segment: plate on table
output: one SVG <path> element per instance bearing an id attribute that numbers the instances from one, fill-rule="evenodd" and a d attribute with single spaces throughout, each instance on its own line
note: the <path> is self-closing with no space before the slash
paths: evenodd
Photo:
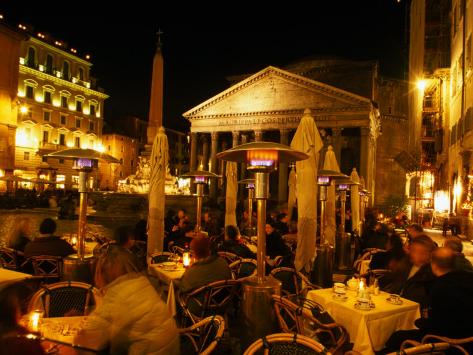
<path id="1" fill-rule="evenodd" d="M 344 302 L 348 300 L 348 296 L 346 294 L 334 293 L 333 296 L 332 296 L 334 300 L 340 301 Z"/>
<path id="2" fill-rule="evenodd" d="M 373 304 L 372 302 L 368 303 L 357 302 L 354 304 L 354 308 L 359 310 L 368 311 L 374 308 L 375 308 L 374 302 Z"/>
<path id="3" fill-rule="evenodd" d="M 386 300 L 388 303 L 395 305 L 402 305 L 403 303 L 402 299 L 393 299 L 388 297 Z"/>
<path id="4" fill-rule="evenodd" d="M 164 271 L 165 270 L 173 270 L 177 269 L 178 265 L 177 266 L 176 262 L 164 262 L 160 264 Z"/>

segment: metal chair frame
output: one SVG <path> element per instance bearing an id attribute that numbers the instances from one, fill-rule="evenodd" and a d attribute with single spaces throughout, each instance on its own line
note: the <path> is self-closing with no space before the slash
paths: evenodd
<path id="1" fill-rule="evenodd" d="M 257 264 L 256 260 L 252 259 L 239 259 L 230 264 L 229 266 L 231 270 L 234 279 L 237 280 L 242 280 L 252 276 L 255 276 L 257 272 Z M 241 268 L 244 264 L 250 264 L 254 266 L 254 270 L 251 274 L 247 276 L 239 277 Z"/>
<path id="2" fill-rule="evenodd" d="M 210 355 L 214 351 L 223 335 L 225 330 L 225 323 L 224 318 L 218 315 L 214 315 L 216 316 L 211 316 L 204 319 L 187 328 L 183 328 L 179 329 L 179 333 L 181 337 L 185 337 L 189 339 L 194 348 L 195 353 L 202 355 Z M 213 328 L 208 326 L 213 323 L 217 326 L 217 330 L 215 336 L 212 341 L 208 344 L 211 329 Z"/>
<path id="3" fill-rule="evenodd" d="M 312 284 L 306 276 L 296 270 L 292 268 L 284 267 L 274 268 L 269 274 L 280 281 L 284 281 L 277 277 L 277 274 L 283 272 L 288 272 L 292 274 L 294 285 L 295 293 L 290 293 L 290 291 L 282 289 L 282 292 L 288 297 L 294 296 L 297 298 L 304 297 L 308 291 L 318 289 L 322 289 L 318 285 Z"/>
<path id="4" fill-rule="evenodd" d="M 41 255 L 37 256 L 33 256 L 28 259 L 28 263 L 30 261 L 33 267 L 34 277 L 41 278 L 45 280 L 50 279 L 61 279 L 62 275 L 63 267 L 63 261 L 62 257 L 47 255 Z M 45 265 L 50 265 L 52 269 L 48 271 L 44 269 Z"/>
<path id="5" fill-rule="evenodd" d="M 20 255 L 24 255 L 21 252 L 11 248 L 5 247 L 0 247 L 0 266 L 6 269 L 13 270 L 18 270 L 20 266 L 19 264 L 18 266 L 18 256 Z"/>
<path id="6" fill-rule="evenodd" d="M 313 316 L 309 308 L 299 306 L 286 298 L 277 295 L 273 295 L 272 298 L 279 325 L 282 332 L 287 333 L 294 333 L 302 334 L 311 338 L 315 337 L 322 333 L 328 335 L 334 345 L 328 350 L 332 353 L 335 353 L 341 350 L 345 345 L 349 343 L 349 335 L 347 330 L 341 325 L 337 323 L 323 323 Z M 334 332 L 336 329 L 342 335 L 337 338 Z M 286 320 L 291 320 L 295 324 L 290 325 Z"/>
<path id="7" fill-rule="evenodd" d="M 218 251 L 217 254 L 226 261 L 229 265 L 235 262 L 236 261 L 241 259 L 238 255 L 230 252 L 220 251 Z"/>
<path id="8" fill-rule="evenodd" d="M 430 342 L 432 343 L 436 341 L 444 342 L 450 344 L 450 347 L 455 348 L 461 352 L 466 355 L 468 355 L 468 352 L 461 346 L 468 343 L 473 343 L 473 337 L 464 338 L 458 339 L 456 339 L 440 336 L 429 334 L 428 334 L 422 339 L 422 343 L 426 343 Z"/>
<path id="9" fill-rule="evenodd" d="M 43 285 L 32 297 L 28 305 L 28 310 L 31 311 L 38 309 L 44 309 L 44 317 L 49 317 L 50 313 L 50 304 L 51 300 L 50 296 L 50 292 L 54 290 L 71 287 L 74 288 L 79 288 L 87 291 L 86 298 L 84 302 L 84 306 L 83 315 L 88 315 L 90 312 L 90 304 L 93 298 L 95 306 L 99 305 L 101 303 L 102 297 L 98 289 L 91 285 L 86 283 L 70 281 L 65 281 L 47 285 Z"/>
<path id="10" fill-rule="evenodd" d="M 308 350 L 314 351 L 314 354 L 327 354 L 327 351 L 323 345 L 316 341 L 308 337 L 296 333 L 292 334 L 284 333 L 275 333 L 277 334 L 272 334 L 262 339 L 259 339 L 254 342 L 245 350 L 244 355 L 253 355 L 262 349 L 264 349 L 263 354 L 266 355 L 271 354 L 271 345 L 277 343 L 281 343 L 296 344 L 304 347 Z"/>

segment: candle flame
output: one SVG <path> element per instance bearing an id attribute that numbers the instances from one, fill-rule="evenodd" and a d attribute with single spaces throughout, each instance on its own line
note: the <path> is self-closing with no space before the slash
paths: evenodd
<path id="1" fill-rule="evenodd" d="M 190 253 L 186 252 L 184 252 L 183 255 L 183 263 L 184 267 L 188 267 L 190 264 Z"/>

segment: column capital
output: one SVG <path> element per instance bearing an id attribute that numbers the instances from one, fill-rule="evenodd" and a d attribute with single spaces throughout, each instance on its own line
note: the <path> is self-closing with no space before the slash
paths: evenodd
<path id="1" fill-rule="evenodd" d="M 332 135 L 335 136 L 340 136 L 343 130 L 343 128 L 339 127 L 334 127 L 336 128 L 332 128 Z"/>
<path id="2" fill-rule="evenodd" d="M 263 131 L 261 130 L 255 130 L 254 133 L 255 137 L 255 141 L 257 142 L 262 141 L 263 135 Z"/>
<path id="3" fill-rule="evenodd" d="M 232 147 L 234 147 L 238 145 L 239 144 L 240 132 L 238 131 L 232 131 Z"/>

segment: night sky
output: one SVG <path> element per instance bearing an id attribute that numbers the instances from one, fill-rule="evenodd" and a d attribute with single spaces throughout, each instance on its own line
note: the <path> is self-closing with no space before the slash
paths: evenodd
<path id="1" fill-rule="evenodd" d="M 110 122 L 119 115 L 135 115 L 147 120 L 152 63 L 158 27 L 163 30 L 165 73 L 164 122 L 167 127 L 185 129 L 186 125 L 182 113 L 228 87 L 225 77 L 236 74 L 253 73 L 269 65 L 282 66 L 311 55 L 334 55 L 350 59 L 378 59 L 382 75 L 403 78 L 405 47 L 405 3 L 396 0 L 324 1 L 311 1 L 311 8 L 305 7 L 302 2 L 268 3 L 255 8 L 255 2 L 221 2 L 193 9 L 185 2 L 168 2 L 168 6 L 180 7 L 182 11 L 161 9 L 158 2 L 127 1 L 124 6 L 117 2 L 105 2 L 113 5 L 113 10 L 109 7 L 97 7 L 100 1 L 65 2 L 45 1 L 34 2 L 3 0 L 0 4 L 0 11 L 8 22 L 15 24 L 19 22 L 32 24 L 37 32 L 42 31 L 68 43 L 82 53 L 91 53 L 93 66 L 92 74 L 110 96 L 105 105 L 105 120 Z"/>

